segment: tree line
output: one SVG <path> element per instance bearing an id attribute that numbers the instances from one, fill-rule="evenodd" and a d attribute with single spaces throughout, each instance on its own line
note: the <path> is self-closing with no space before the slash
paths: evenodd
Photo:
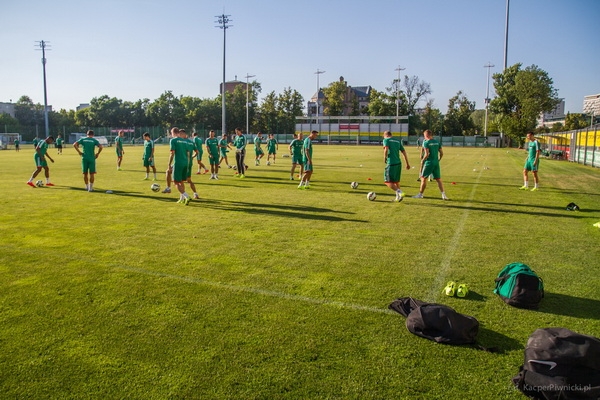
<path id="1" fill-rule="evenodd" d="M 405 76 L 401 79 L 395 79 L 383 90 L 371 89 L 368 106 L 360 108 L 356 99 L 348 100 L 349 85 L 342 79 L 331 83 L 322 89 L 324 96 L 324 115 L 333 116 L 347 115 L 394 116 L 398 109 L 399 115 L 409 116 L 410 134 L 417 134 L 428 128 L 439 135 L 453 136 L 483 134 L 485 111 L 481 109 L 460 90 L 450 99 L 445 114 L 433 105 L 431 85 L 416 76 Z M 170 91 L 166 91 L 154 100 L 145 99 L 132 102 L 105 95 L 91 99 L 89 107 L 79 110 L 64 110 L 48 112 L 51 132 L 59 127 L 78 127 L 81 131 L 88 127 L 139 127 L 160 126 L 167 130 L 174 125 L 183 126 L 197 131 L 220 130 L 222 122 L 222 96 L 203 99 L 191 96 L 175 95 Z M 488 132 L 501 132 L 516 139 L 523 137 L 525 132 L 536 129 L 537 119 L 542 112 L 551 112 L 560 101 L 552 80 L 545 71 L 534 65 L 524 68 L 518 63 L 493 76 L 493 84 L 496 95 L 489 104 L 488 123 Z M 292 134 L 295 130 L 295 119 L 304 113 L 304 100 L 299 92 L 289 87 L 278 94 L 273 91 L 267 94 L 259 104 L 258 98 L 262 91 L 260 82 L 254 81 L 247 86 L 243 84 L 237 85 L 233 91 L 226 93 L 226 126 L 232 131 L 236 126 L 245 128 L 247 116 L 251 131 L 278 134 Z M 0 124 L 17 130 L 27 127 L 44 125 L 43 105 L 35 104 L 29 96 L 22 96 L 15 105 L 15 119 L 6 114 L 0 115 Z M 586 117 L 580 114 L 568 114 L 564 124 L 556 124 L 552 129 L 569 130 L 585 127 Z"/>

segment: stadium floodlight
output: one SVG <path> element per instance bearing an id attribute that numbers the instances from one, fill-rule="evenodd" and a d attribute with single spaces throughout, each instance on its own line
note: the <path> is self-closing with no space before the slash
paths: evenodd
<path id="1" fill-rule="evenodd" d="M 247 73 L 246 77 L 245 77 L 247 81 L 246 84 L 246 134 L 249 134 L 249 78 L 251 78 L 255 77 L 255 75 L 251 75 Z"/>
<path id="2" fill-rule="evenodd" d="M 316 118 L 316 123 L 318 126 L 319 122 L 319 107 L 320 109 L 319 100 L 319 95 L 320 91 L 319 78 L 320 74 L 322 74 L 326 72 L 327 71 L 320 71 L 318 68 L 317 71 L 315 73 L 317 76 L 317 83 L 316 102 L 316 114 L 315 112 Z"/>
<path id="3" fill-rule="evenodd" d="M 229 19 L 230 15 L 221 14 L 223 15 L 216 16 L 218 25 L 216 27 L 222 29 L 224 34 L 223 45 L 223 75 L 221 92 L 222 98 L 222 133 L 227 134 L 226 127 L 226 90 L 225 86 L 226 74 L 226 30 L 233 25 L 227 25 L 231 20 Z"/>
<path id="4" fill-rule="evenodd" d="M 46 138 L 50 136 L 49 126 L 48 109 L 47 95 L 46 72 L 46 58 L 45 54 L 47 49 L 50 50 L 49 48 L 50 46 L 48 41 L 41 40 L 41 41 L 36 42 L 39 48 L 35 50 L 42 50 L 43 79 L 44 95 L 44 110 L 45 132 L 45 136 Z"/>
<path id="5" fill-rule="evenodd" d="M 399 72 L 398 73 L 398 78 L 396 84 L 396 124 L 400 123 L 399 122 L 399 105 L 400 101 L 399 94 L 400 90 L 399 90 L 401 78 L 400 73 L 401 75 L 401 71 L 405 70 L 405 68 L 399 66 L 394 70 Z"/>
<path id="6" fill-rule="evenodd" d="M 508 44 L 509 19 L 509 8 L 510 0 L 506 0 L 506 8 L 505 27 L 505 31 L 504 52 L 504 58 L 503 71 L 506 70 L 507 66 Z"/>
<path id="7" fill-rule="evenodd" d="M 488 110 L 490 101 L 489 94 L 489 87 L 490 73 L 490 69 L 495 66 L 489 62 L 488 63 L 488 64 L 483 67 L 488 69 L 487 76 L 487 86 L 486 90 L 485 107 L 485 113 L 484 132 L 484 136 L 487 137 L 488 114 Z"/>

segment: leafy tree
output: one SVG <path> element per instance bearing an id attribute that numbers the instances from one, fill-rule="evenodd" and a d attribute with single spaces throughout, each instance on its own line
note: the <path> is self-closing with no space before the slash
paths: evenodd
<path id="1" fill-rule="evenodd" d="M 304 100 L 302 96 L 299 92 L 288 87 L 277 97 L 278 131 L 277 133 L 285 133 L 290 134 L 295 131 L 296 116 L 301 116 L 303 113 L 303 104 Z"/>
<path id="2" fill-rule="evenodd" d="M 553 124 L 551 128 L 551 132 L 562 132 L 565 130 L 564 126 L 561 122 L 557 122 Z"/>
<path id="3" fill-rule="evenodd" d="M 13 118 L 10 114 L 6 113 L 0 113 L 0 126 L 4 127 L 5 126 L 11 126 L 16 127 L 19 125 L 19 121 L 15 118 Z"/>
<path id="4" fill-rule="evenodd" d="M 470 101 L 462 91 L 459 91 L 456 95 L 449 100 L 448 111 L 445 117 L 444 126 L 446 133 L 451 136 L 468 135 L 473 135 L 475 132 L 475 125 L 471 119 L 471 115 L 475 109 L 475 103 Z"/>
<path id="5" fill-rule="evenodd" d="M 395 106 L 396 97 L 386 93 L 372 89 L 371 88 L 368 107 L 366 113 L 371 116 L 390 116 L 395 115 L 396 111 L 396 104 Z"/>
<path id="6" fill-rule="evenodd" d="M 273 90 L 263 99 L 263 101 L 259 107 L 256 126 L 257 131 L 261 131 L 265 133 L 276 133 L 277 127 L 278 109 L 278 105 L 277 96 Z"/>
<path id="7" fill-rule="evenodd" d="M 410 76 L 405 75 L 402 85 L 404 98 L 405 100 L 404 107 L 405 115 L 412 115 L 416 113 L 418 103 L 425 99 L 432 93 L 431 88 L 429 83 L 422 81 L 416 76 L 408 77 Z"/>
<path id="8" fill-rule="evenodd" d="M 339 81 L 333 82 L 330 85 L 323 89 L 324 97 L 323 105 L 324 107 L 324 114 L 330 116 L 343 116 L 349 99 L 347 82 L 342 79 L 341 77 Z"/>
<path id="9" fill-rule="evenodd" d="M 21 125 L 26 126 L 32 126 L 40 124 L 44 124 L 43 106 L 39 104 L 34 104 L 32 99 L 28 96 L 24 96 L 26 95 L 20 97 L 18 101 L 15 104 L 15 116 Z"/>
<path id="10" fill-rule="evenodd" d="M 423 111 L 420 116 L 419 120 L 417 124 L 413 124 L 415 129 L 413 134 L 420 134 L 424 130 L 428 129 L 438 136 L 442 136 L 443 130 L 444 121 L 444 117 L 440 110 L 436 108 L 433 108 L 433 101 L 428 101 Z"/>
<path id="11" fill-rule="evenodd" d="M 589 121 L 587 117 L 583 114 L 579 113 L 572 113 L 574 114 L 567 113 L 565 118 L 565 122 L 564 129 L 567 131 L 573 130 L 582 129 L 588 126 Z"/>
<path id="12" fill-rule="evenodd" d="M 172 91 L 166 91 L 157 99 L 148 105 L 147 112 L 147 116 L 149 117 L 153 124 L 162 126 L 168 128 L 184 121 L 185 119 L 185 110 L 181 103 L 181 98 L 173 95 Z"/>
<path id="13" fill-rule="evenodd" d="M 507 68 L 501 73 L 493 74 L 495 92 L 498 96 L 490 102 L 490 110 L 498 115 L 501 129 L 509 136 L 521 141 L 524 133 L 535 128 L 539 114 L 543 112 L 551 112 L 559 102 L 556 89 L 552 86 L 553 82 L 546 72 L 534 65 L 521 70 L 522 64 L 518 63 Z"/>
<path id="14" fill-rule="evenodd" d="M 124 102 L 123 106 L 127 114 L 127 120 L 125 126 L 131 126 L 146 127 L 151 125 L 151 121 L 147 114 L 147 110 L 150 103 L 149 99 L 145 98 L 145 99 L 134 102 Z"/>
<path id="15" fill-rule="evenodd" d="M 125 126 L 125 115 L 122 100 L 115 98 L 110 98 L 107 94 L 93 99 L 90 102 L 90 107 L 87 108 L 87 114 L 90 121 L 90 125 L 94 126 L 113 127 L 118 127 Z"/>

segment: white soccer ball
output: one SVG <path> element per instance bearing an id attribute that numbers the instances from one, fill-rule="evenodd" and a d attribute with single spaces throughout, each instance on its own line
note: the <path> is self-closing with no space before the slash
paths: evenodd
<path id="1" fill-rule="evenodd" d="M 153 192 L 157 192 L 160 191 L 160 185 L 157 183 L 153 183 L 150 187 Z"/>
<path id="2" fill-rule="evenodd" d="M 267 161 L 266 165 L 269 165 L 267 166 L 271 165 L 271 162 L 270 161 Z"/>
<path id="3" fill-rule="evenodd" d="M 232 168 L 234 169 L 232 170 L 237 170 L 237 166 L 234 165 Z"/>
<path id="4" fill-rule="evenodd" d="M 375 192 L 369 192 L 367 195 L 367 199 L 370 201 L 374 201 L 375 200 L 377 196 Z"/>
<path id="5" fill-rule="evenodd" d="M 351 182 L 350 186 L 351 186 L 352 189 L 357 189 L 359 185 L 358 182 Z"/>
<path id="6" fill-rule="evenodd" d="M 35 184 L 37 187 L 41 187 L 45 185 L 44 184 L 42 180 L 37 180 Z"/>

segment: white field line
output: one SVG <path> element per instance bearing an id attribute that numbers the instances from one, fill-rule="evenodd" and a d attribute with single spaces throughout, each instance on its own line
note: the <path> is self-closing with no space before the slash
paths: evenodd
<path id="1" fill-rule="evenodd" d="M 464 210 L 459 220 L 453 237 L 444 253 L 444 258 L 441 263 L 438 273 L 433 283 L 430 291 L 424 300 L 427 302 L 436 302 L 436 301 L 442 292 L 446 282 L 448 270 L 450 266 L 453 257 L 459 245 L 466 221 L 470 212 L 469 206 L 473 199 L 482 173 L 483 166 L 485 166 L 485 159 L 478 174 L 469 196 L 467 206 Z"/>

